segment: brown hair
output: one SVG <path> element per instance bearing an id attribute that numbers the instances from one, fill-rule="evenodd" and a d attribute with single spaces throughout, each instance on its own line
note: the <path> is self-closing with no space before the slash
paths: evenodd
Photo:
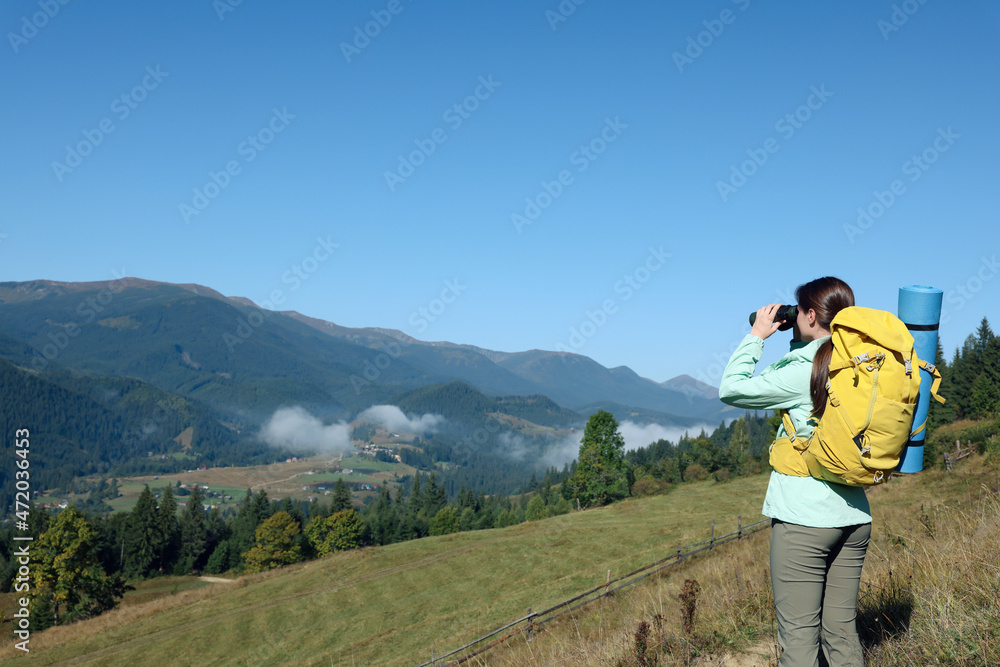
<path id="1" fill-rule="evenodd" d="M 818 324 L 828 331 L 834 318 L 839 311 L 855 304 L 853 290 L 843 281 L 834 277 L 823 277 L 801 285 L 796 289 L 795 294 L 799 309 L 806 313 L 811 309 L 815 311 Z M 810 383 L 810 391 L 813 407 L 812 415 L 819 420 L 825 410 L 827 399 L 827 391 L 826 387 L 829 375 L 829 367 L 833 348 L 832 339 L 828 339 L 818 349 L 814 358 Z"/>

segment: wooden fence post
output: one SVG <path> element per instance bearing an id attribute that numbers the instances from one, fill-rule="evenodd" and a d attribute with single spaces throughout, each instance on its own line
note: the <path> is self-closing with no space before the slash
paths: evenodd
<path id="1" fill-rule="evenodd" d="M 711 530 L 711 532 L 709 544 L 709 551 L 711 551 L 713 547 L 714 540 L 715 524 L 715 519 L 713 518 Z"/>
<path id="2" fill-rule="evenodd" d="M 741 517 L 739 514 L 737 518 L 738 524 L 738 529 L 737 533 L 738 539 L 739 541 L 742 537 L 742 532 Z"/>

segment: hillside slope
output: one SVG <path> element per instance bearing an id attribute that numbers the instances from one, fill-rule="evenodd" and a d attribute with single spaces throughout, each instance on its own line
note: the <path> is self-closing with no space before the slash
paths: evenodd
<path id="1" fill-rule="evenodd" d="M 246 587 L 221 586 L 186 603 L 181 599 L 134 608 L 65 628 L 56 628 L 32 637 L 32 653 L 19 659 L 18 664 L 186 664 L 412 665 L 456 647 L 490 629 L 522 616 L 528 607 L 540 609 L 603 582 L 610 568 L 614 577 L 669 554 L 681 540 L 686 544 L 706 539 L 713 519 L 735 526 L 737 514 L 756 519 L 767 478 L 763 476 L 723 484 L 693 483 L 667 496 L 631 500 L 608 507 L 500 529 L 462 533 L 355 551 L 245 579 Z M 15 650 L 9 645 L 0 656 L 13 659 Z"/>
<path id="2" fill-rule="evenodd" d="M 1 664 L 180 664 L 417 665 L 524 615 L 603 583 L 609 569 L 613 578 L 671 553 L 678 543 L 703 541 L 714 518 L 720 532 L 728 532 L 737 515 L 756 521 L 768 475 L 719 483 L 686 484 L 672 493 L 502 529 L 459 534 L 349 552 L 197 592 L 182 594 L 81 623 L 32 635 L 31 654 L 21 654 L 8 642 L 0 651 Z M 996 511 L 1000 475 L 977 457 L 952 473 L 935 470 L 904 477 L 871 492 L 875 524 L 862 584 L 862 620 L 868 649 L 880 665 L 897 652 L 899 666 L 928 649 L 943 660 L 972 656 L 970 664 L 988 664 L 974 657 L 1000 656 L 988 625 L 1000 618 L 993 583 L 1000 524 Z M 680 615 L 676 595 L 684 578 L 699 578 L 703 586 L 698 608 L 699 642 L 739 648 L 760 642 L 773 646 L 773 617 L 767 575 L 767 534 L 764 530 L 748 540 L 728 545 L 717 554 L 695 558 L 609 600 L 577 611 L 573 620 L 555 624 L 529 644 L 519 640 L 489 652 L 479 664 L 528 666 L 554 660 L 582 664 L 612 664 L 628 651 L 638 621 L 662 613 L 665 625 L 676 626 Z M 919 635 L 886 625 L 888 621 L 911 623 Z M 913 653 L 899 653 L 894 641 Z"/>

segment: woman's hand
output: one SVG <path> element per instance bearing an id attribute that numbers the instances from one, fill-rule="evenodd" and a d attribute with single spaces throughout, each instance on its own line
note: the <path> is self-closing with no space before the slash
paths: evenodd
<path id="1" fill-rule="evenodd" d="M 774 323 L 774 316 L 778 308 L 782 304 L 770 304 L 759 309 L 756 315 L 755 321 L 751 329 L 750 333 L 757 336 L 763 340 L 765 340 L 777 330 L 781 323 Z"/>

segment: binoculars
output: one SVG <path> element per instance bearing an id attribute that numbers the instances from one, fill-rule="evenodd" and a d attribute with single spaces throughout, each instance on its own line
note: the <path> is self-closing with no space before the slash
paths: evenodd
<path id="1" fill-rule="evenodd" d="M 774 317 L 774 322 L 783 322 L 778 328 L 779 331 L 785 331 L 791 328 L 794 324 L 797 317 L 797 305 L 780 305 L 776 311 Z M 749 320 L 751 326 L 755 323 L 757 311 L 750 313 Z"/>

